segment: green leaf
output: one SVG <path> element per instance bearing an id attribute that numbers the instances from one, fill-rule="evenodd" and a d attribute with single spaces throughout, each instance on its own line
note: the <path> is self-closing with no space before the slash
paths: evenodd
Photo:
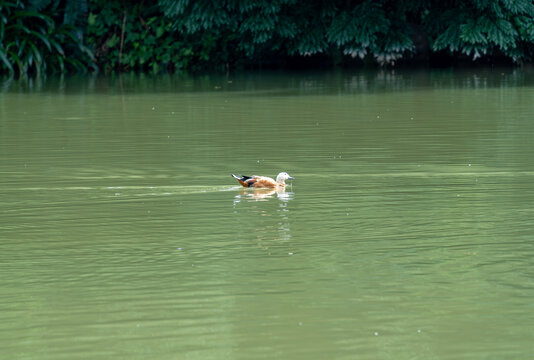
<path id="1" fill-rule="evenodd" d="M 88 56 L 91 60 L 91 61 L 95 61 L 95 58 L 93 52 L 87 47 L 81 43 L 79 45 L 79 49 Z"/>
<path id="2" fill-rule="evenodd" d="M 0 48 L 0 59 L 5 65 L 11 73 L 14 71 L 11 63 L 8 58 L 6 53 L 5 53 L 4 49 Z"/>
<path id="3" fill-rule="evenodd" d="M 5 32 L 5 23 L 7 22 L 7 18 L 4 16 L 3 15 L 0 19 L 0 44 L 3 41 Z"/>
<path id="4" fill-rule="evenodd" d="M 21 42 L 19 47 L 18 50 L 18 55 L 20 56 L 24 53 L 25 47 L 27 43 L 27 39 L 25 37 Z"/>
<path id="5" fill-rule="evenodd" d="M 112 48 L 116 46 L 119 42 L 120 39 L 119 38 L 116 34 L 113 34 L 111 38 L 106 43 L 108 47 Z"/>
<path id="6" fill-rule="evenodd" d="M 60 71 L 63 72 L 65 71 L 65 67 L 63 57 L 59 55 L 56 56 L 58 57 L 56 57 L 60 66 Z"/>
<path id="7" fill-rule="evenodd" d="M 22 18 L 37 18 L 45 22 L 48 26 L 52 26 L 54 23 L 53 19 L 50 17 L 41 13 L 36 12 L 24 11 L 18 11 L 14 13 L 13 19 Z"/>
<path id="8" fill-rule="evenodd" d="M 51 50 L 51 47 L 50 42 L 46 37 L 41 34 L 37 32 L 32 30 L 31 32 L 30 30 L 30 34 L 34 35 L 34 36 L 39 38 L 46 46 L 49 49 L 47 50 Z"/>
<path id="9" fill-rule="evenodd" d="M 24 74 L 25 73 L 23 64 L 22 62 L 15 52 L 11 51 L 9 51 L 6 53 L 10 55 L 8 56 L 17 64 L 19 71 L 20 74 Z"/>
<path id="10" fill-rule="evenodd" d="M 158 38 L 162 36 L 165 32 L 165 28 L 162 26 L 158 26 L 156 29 L 156 37 Z"/>
<path id="11" fill-rule="evenodd" d="M 65 56 L 65 53 L 63 49 L 59 43 L 55 40 L 54 39 L 50 39 L 50 42 L 51 44 L 61 56 Z"/>
<path id="12" fill-rule="evenodd" d="M 66 58 L 63 60 L 71 64 L 76 70 L 86 73 L 87 71 L 87 67 L 80 61 L 74 58 Z"/>
<path id="13" fill-rule="evenodd" d="M 10 25 L 5 28 L 7 31 L 8 32 L 12 32 L 12 30 L 15 34 L 17 29 L 24 33 L 28 34 L 30 33 L 30 29 L 28 27 L 18 24 L 14 24 L 16 25 Z"/>
<path id="14" fill-rule="evenodd" d="M 33 59 L 34 57 L 32 52 L 28 52 L 25 58 L 24 64 L 25 62 L 26 66 L 31 68 L 33 65 Z"/>
<path id="15" fill-rule="evenodd" d="M 37 62 L 40 64 L 42 63 L 42 59 L 43 60 L 40 52 L 33 42 L 28 42 L 29 45 Z"/>
<path id="16" fill-rule="evenodd" d="M 89 13 L 88 18 L 88 25 L 90 26 L 94 26 L 96 23 L 97 19 L 97 15 L 92 13 Z"/>

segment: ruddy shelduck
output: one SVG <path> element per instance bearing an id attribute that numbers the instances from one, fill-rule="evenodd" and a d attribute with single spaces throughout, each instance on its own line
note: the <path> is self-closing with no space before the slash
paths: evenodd
<path id="1" fill-rule="evenodd" d="M 266 188 L 284 188 L 286 185 L 285 180 L 293 180 L 294 178 L 290 176 L 287 172 L 282 172 L 277 175 L 276 180 L 269 177 L 261 176 L 245 176 L 243 175 L 240 177 L 232 173 L 232 177 L 236 178 L 243 187 Z"/>

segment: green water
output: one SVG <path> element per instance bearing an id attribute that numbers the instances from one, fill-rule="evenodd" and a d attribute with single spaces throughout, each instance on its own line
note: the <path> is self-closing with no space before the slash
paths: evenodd
<path id="1" fill-rule="evenodd" d="M 461 72 L 405 72 L 237 75 L 229 77 L 139 77 L 2 81 L 0 97 L 0 359 L 534 359 L 534 73 L 518 70 Z M 284 193 L 256 192 L 240 188 L 230 173 L 273 176 L 284 170 L 296 178 Z"/>

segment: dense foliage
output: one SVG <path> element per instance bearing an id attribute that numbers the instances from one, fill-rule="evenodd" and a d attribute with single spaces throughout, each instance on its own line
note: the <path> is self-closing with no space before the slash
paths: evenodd
<path id="1" fill-rule="evenodd" d="M 534 5 L 532 0 L 414 0 L 410 1 L 380 0 L 347 1 L 341 0 L 312 0 L 308 1 L 286 0 L 232 0 L 221 2 L 206 0 L 158 0 L 167 18 L 173 19 L 173 28 L 179 33 L 216 36 L 220 54 L 229 48 L 238 53 L 238 57 L 251 59 L 260 54 L 270 56 L 274 54 L 307 56 L 315 54 L 335 55 L 341 53 L 346 56 L 363 58 L 368 56 L 383 64 L 391 63 L 402 58 L 410 58 L 417 53 L 442 51 L 455 56 L 467 56 L 474 60 L 483 56 L 504 57 L 519 62 L 532 59 L 534 47 Z"/>
<path id="2" fill-rule="evenodd" d="M 163 16 L 156 4 L 149 5 L 141 3 L 131 6 L 127 6 L 120 2 L 112 2 L 105 0 L 90 1 L 90 12 L 88 16 L 88 27 L 87 32 L 88 40 L 95 52 L 96 57 L 106 70 L 115 69 L 126 70 L 149 70 L 157 71 L 163 68 L 173 71 L 176 67 L 181 68 L 189 68 L 190 51 L 187 44 L 176 34 L 171 31 L 171 22 Z"/>
<path id="3" fill-rule="evenodd" d="M 309 59 L 317 59 L 330 64 L 369 63 L 388 65 L 446 57 L 474 61 L 505 59 L 519 64 L 534 58 L 534 0 L 365 0 L 355 1 L 333 0 L 147 0 L 140 2 L 116 0 L 9 0 L 0 2 L 0 70 L 15 72 L 19 74 L 86 69 L 160 71 L 212 69 L 226 69 L 232 67 L 280 66 Z"/>
<path id="4" fill-rule="evenodd" d="M 0 3 L 0 70 L 15 71 L 19 74 L 48 72 L 62 72 L 70 68 L 80 71 L 86 71 L 93 59 L 92 53 L 84 44 L 76 26 L 84 21 L 76 16 L 80 13 L 79 2 L 83 5 L 85 1 L 67 1 L 63 7 L 59 7 L 59 1 L 4 1 Z"/>

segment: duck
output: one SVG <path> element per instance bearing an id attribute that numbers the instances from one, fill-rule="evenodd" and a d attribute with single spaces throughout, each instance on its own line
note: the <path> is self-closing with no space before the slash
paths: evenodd
<path id="1" fill-rule="evenodd" d="M 294 177 L 290 176 L 287 172 L 282 172 L 277 175 L 276 180 L 269 177 L 253 175 L 254 176 L 243 176 L 245 175 L 238 176 L 232 173 L 232 175 L 243 187 L 266 188 L 276 189 L 279 188 L 285 188 L 286 185 L 285 180 L 294 180 Z"/>

